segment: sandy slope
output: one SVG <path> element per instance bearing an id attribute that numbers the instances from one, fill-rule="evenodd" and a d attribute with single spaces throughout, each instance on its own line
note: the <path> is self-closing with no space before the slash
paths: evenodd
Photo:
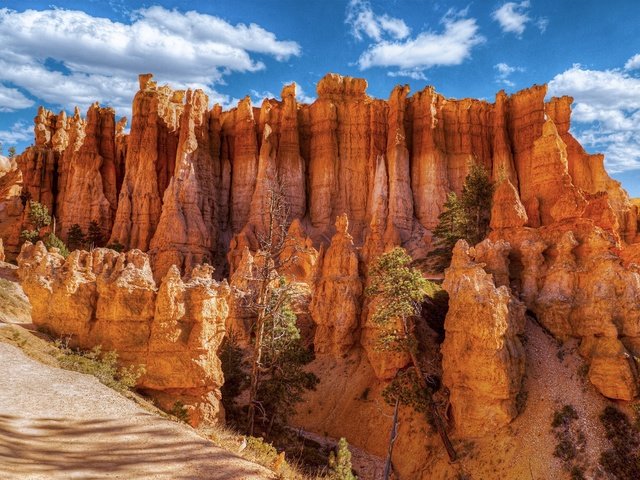
<path id="1" fill-rule="evenodd" d="M 97 479 L 101 478 L 186 480 L 191 479 L 267 479 L 273 477 L 268 471 L 214 446 L 186 426 L 150 414 L 116 392 L 102 385 L 93 377 L 44 365 L 29 358 L 19 348 L 0 342 L 0 393 L 0 478 L 23 479 Z"/>

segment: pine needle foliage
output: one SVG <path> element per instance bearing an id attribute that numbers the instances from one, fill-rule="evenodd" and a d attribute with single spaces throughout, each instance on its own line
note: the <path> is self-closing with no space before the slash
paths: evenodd
<path id="1" fill-rule="evenodd" d="M 305 391 L 315 389 L 319 379 L 312 373 L 304 371 L 304 367 L 314 359 L 313 353 L 306 349 L 303 344 L 300 332 L 297 326 L 297 318 L 291 306 L 291 288 L 281 276 L 272 287 L 270 301 L 275 304 L 268 310 L 272 313 L 265 318 L 264 333 L 262 341 L 263 354 L 261 361 L 261 378 L 257 392 L 257 398 L 260 404 L 265 419 L 269 419 L 270 429 L 274 424 L 280 426 L 285 425 L 289 416 L 295 412 L 295 405 L 300 402 Z"/>
<path id="2" fill-rule="evenodd" d="M 375 324 L 381 328 L 382 332 L 379 338 L 379 346 L 380 350 L 415 352 L 417 346 L 413 331 L 413 317 L 420 312 L 420 305 L 426 294 L 430 282 L 423 277 L 420 271 L 410 266 L 412 259 L 403 248 L 397 247 L 392 250 L 380 256 L 370 268 L 369 273 L 370 283 L 366 290 L 367 295 L 375 298 L 375 307 L 372 319 Z"/>
<path id="3" fill-rule="evenodd" d="M 73 250 L 83 248 L 86 242 L 86 238 L 85 234 L 78 223 L 77 223 L 70 226 L 67 233 L 67 242 L 70 249 Z"/>
<path id="4" fill-rule="evenodd" d="M 433 266 L 439 271 L 444 270 L 450 263 L 453 249 L 458 240 L 463 239 L 467 240 L 470 245 L 475 245 L 483 240 L 487 235 L 489 231 L 492 202 L 495 187 L 486 168 L 477 164 L 473 164 L 466 178 L 460 198 L 453 192 L 449 193 L 442 212 L 438 217 L 438 224 L 433 231 L 434 241 L 434 248 L 428 256 L 434 260 Z"/>

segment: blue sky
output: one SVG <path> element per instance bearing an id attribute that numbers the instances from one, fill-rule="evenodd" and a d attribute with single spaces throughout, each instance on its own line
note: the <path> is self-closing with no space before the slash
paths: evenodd
<path id="1" fill-rule="evenodd" d="M 16 145 L 19 151 L 32 142 L 32 120 L 40 103 L 57 111 L 79 105 L 83 111 L 95 100 L 115 107 L 118 115 L 130 116 L 130 102 L 137 88 L 137 73 L 154 72 L 158 81 L 178 87 L 203 87 L 213 100 L 228 106 L 249 93 L 257 103 L 265 96 L 279 96 L 283 83 L 297 82 L 301 101 L 313 101 L 316 81 L 328 72 L 366 77 L 372 96 L 387 98 L 394 85 L 407 82 L 415 92 L 430 84 L 446 96 L 492 99 L 500 88 L 512 93 L 536 83 L 549 83 L 550 95 L 571 94 L 575 99 L 572 131 L 589 151 L 606 153 L 607 167 L 632 195 L 640 197 L 640 3 L 635 0 L 536 0 L 506 1 L 348 0 L 213 0 L 199 1 L 161 0 L 150 2 L 81 0 L 0 0 L 0 140 L 5 146 Z"/>

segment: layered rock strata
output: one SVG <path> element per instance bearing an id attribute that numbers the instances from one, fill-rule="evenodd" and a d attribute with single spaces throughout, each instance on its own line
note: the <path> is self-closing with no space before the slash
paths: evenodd
<path id="1" fill-rule="evenodd" d="M 136 386 L 154 397 L 163 408 L 170 410 L 178 400 L 186 406 L 191 424 L 219 419 L 223 416 L 219 391 L 223 378 L 217 352 L 225 332 L 225 321 L 228 314 L 228 287 L 212 280 L 213 267 L 197 265 L 185 281 L 175 266 L 170 268 L 158 288 L 153 278 L 148 256 L 138 250 L 131 250 L 125 254 L 101 248 L 90 252 L 75 250 L 66 260 L 55 251 L 48 252 L 42 243 L 25 243 L 18 259 L 21 284 L 31 303 L 33 323 L 59 337 L 67 338 L 71 346 L 86 349 L 101 345 L 102 351 L 116 350 L 123 365 L 143 365 L 145 370 Z"/>
<path id="2" fill-rule="evenodd" d="M 455 100 L 438 95 L 431 86 L 411 96 L 406 86 L 394 89 L 387 101 L 368 97 L 365 80 L 329 74 L 317 83 L 318 99 L 311 106 L 297 103 L 294 84 L 284 87 L 280 100 L 266 99 L 258 109 L 248 97 L 228 111 L 210 105 L 202 91 L 185 92 L 157 86 L 149 74 L 140 76 L 140 91 L 135 95 L 130 135 L 123 134 L 124 123 L 115 124 L 112 110 L 91 106 L 86 119 L 41 110 L 36 118 L 36 144 L 18 157 L 25 194 L 47 205 L 62 226 L 60 237 L 73 222 L 84 226 L 95 216 L 111 239 L 129 248 L 151 249 L 158 280 L 173 263 L 188 271 L 191 266 L 204 260 L 233 269 L 226 261 L 231 239 L 244 234 L 237 256 L 263 227 L 263 209 L 270 183 L 277 181 L 290 207 L 291 220 L 299 219 L 316 247 L 329 245 L 334 230 L 335 217 L 347 213 L 355 246 L 365 245 L 364 258 L 387 245 L 404 245 L 416 257 L 424 256 L 430 247 L 431 233 L 449 190 L 460 192 L 471 162 L 480 163 L 489 169 L 494 179 L 508 179 L 522 201 L 529 227 L 545 226 L 555 221 L 552 208 L 568 189 L 610 206 L 610 216 L 602 219 L 627 244 L 636 240 L 638 225 L 637 207 L 602 167 L 602 156 L 586 154 L 569 132 L 570 97 L 545 102 L 546 86 L 536 86 L 509 96 L 499 91 L 494 103 L 469 99 Z M 590 216 L 600 214 L 594 203 Z M 8 245 L 17 245 L 17 239 L 9 238 Z"/>

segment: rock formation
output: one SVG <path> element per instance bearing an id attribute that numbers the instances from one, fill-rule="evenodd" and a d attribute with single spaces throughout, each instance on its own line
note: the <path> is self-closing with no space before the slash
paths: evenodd
<path id="1" fill-rule="evenodd" d="M 507 286 L 497 286 L 491 274 L 486 272 L 483 263 L 478 263 L 476 249 L 471 248 L 462 239 L 455 247 L 451 264 L 446 271 L 443 287 L 450 295 L 449 308 L 445 322 L 446 335 L 442 348 L 443 381 L 450 391 L 450 400 L 457 432 L 464 437 L 482 436 L 510 422 L 517 415 L 516 397 L 520 390 L 525 368 L 525 354 L 518 335 L 524 333 L 524 304 L 512 296 Z M 487 252 L 498 247 L 497 253 L 505 258 L 508 254 L 508 245 L 495 245 L 488 239 L 477 247 Z"/>
<path id="2" fill-rule="evenodd" d="M 234 331 L 242 344 L 249 344 L 252 313 L 243 307 L 254 291 L 260 235 L 267 229 L 265 210 L 274 187 L 289 203 L 289 240 L 282 255 L 294 259 L 280 272 L 300 287 L 302 301 L 295 307 L 307 342 L 313 342 L 323 366 L 356 361 L 379 391 L 407 362 L 406 356 L 376 350 L 376 329 L 369 319 L 374 306 L 363 295 L 368 264 L 389 248 L 402 244 L 417 261 L 427 254 L 447 193 L 460 192 L 472 162 L 486 166 L 496 184 L 490 240 L 471 248 L 459 246 L 444 284 L 452 297 L 443 351 L 444 383 L 450 390 L 454 421 L 461 436 L 479 436 L 510 421 L 516 415 L 514 403 L 522 375 L 522 349 L 517 336 L 522 330 L 523 304 L 557 339 L 577 338 L 589 368 L 589 379 L 606 397 L 629 400 L 637 394 L 638 371 L 633 356 L 640 356 L 639 271 L 638 207 L 604 169 L 602 155 L 588 155 L 570 133 L 570 97 L 545 100 L 546 86 L 535 86 L 509 96 L 499 91 L 494 102 L 447 99 L 429 87 L 410 96 L 408 86 L 395 87 L 387 101 L 368 97 L 366 80 L 329 74 L 317 82 L 318 99 L 309 105 L 297 103 L 294 84 L 283 87 L 280 100 L 266 98 L 258 108 L 247 97 L 225 112 L 201 91 L 177 91 L 158 85 L 146 74 L 134 99 L 130 134 L 124 133 L 125 121 L 116 122 L 113 110 L 92 105 L 85 118 L 40 109 L 35 120 L 35 144 L 16 158 L 16 164 L 0 172 L 0 233 L 10 260 L 18 253 L 19 235 L 28 213 L 27 199 L 43 202 L 56 218 L 63 240 L 69 225 L 97 220 L 111 242 L 121 243 L 130 253 L 120 254 L 103 249 L 74 253 L 67 259 L 38 245 L 26 247 L 20 259 L 23 282 L 34 304 L 34 321 L 87 347 L 99 343 L 118 350 L 125 363 L 145 363 L 149 369 L 139 384 L 168 409 L 177 399 L 192 407 L 193 421 L 217 416 L 221 375 L 215 353 L 225 329 Z M 230 278 L 231 290 L 215 282 L 203 262 L 215 265 L 217 278 Z"/>
<path id="3" fill-rule="evenodd" d="M 60 337 L 68 338 L 71 346 L 87 349 L 100 345 L 103 351 L 116 350 L 123 365 L 144 365 L 146 371 L 136 385 L 155 398 L 163 408 L 170 411 L 176 401 L 181 401 L 188 409 L 190 422 L 195 425 L 203 421 L 212 421 L 222 416 L 219 387 L 224 383 L 217 351 L 224 335 L 227 310 L 228 287 L 212 280 L 212 268 L 208 266 L 195 266 L 187 280 L 182 280 L 176 266 L 170 269 L 158 289 L 153 278 L 148 255 L 134 249 L 125 254 L 99 248 L 90 252 L 75 250 L 66 260 L 55 251 L 49 252 L 39 241 L 36 245 L 25 243 L 18 259 L 21 283 L 32 305 L 32 317 L 34 324 Z"/>
<path id="4" fill-rule="evenodd" d="M 314 341 L 315 351 L 319 353 L 332 353 L 337 356 L 344 354 L 356 344 L 361 308 L 363 288 L 359 270 L 359 258 L 353 243 L 353 238 L 348 232 L 349 223 L 345 214 L 336 219 L 336 233 L 333 237 L 330 245 L 324 255 L 318 281 L 315 286 L 313 299 L 309 309 L 312 317 L 317 326 Z"/>
<path id="5" fill-rule="evenodd" d="M 486 166 L 496 180 L 508 180 L 524 206 L 510 222 L 526 220 L 528 226 L 548 225 L 558 219 L 551 210 L 561 197 L 579 209 L 585 200 L 586 215 L 618 235 L 622 242 L 635 242 L 639 212 L 618 183 L 610 179 L 602 167 L 602 156 L 587 155 L 569 132 L 570 97 L 545 102 L 546 86 L 536 86 L 509 96 L 499 91 L 494 102 L 447 99 L 429 87 L 409 97 L 408 86 L 395 88 L 386 102 L 366 95 L 366 80 L 329 74 L 317 83 L 318 98 L 311 106 L 297 103 L 294 84 L 283 88 L 280 101 L 269 98 L 257 109 L 248 97 L 229 111 L 210 106 L 202 91 L 185 92 L 157 86 L 148 73 L 140 76 L 140 91 L 135 95 L 130 135 L 123 134 L 124 122 L 115 123 L 113 111 L 93 105 L 85 118 L 40 110 L 36 119 L 36 144 L 18 157 L 24 195 L 46 204 L 62 226 L 59 233 L 64 240 L 69 225 L 97 219 L 111 241 L 144 251 L 151 250 L 157 280 L 174 264 L 186 271 L 201 261 L 213 262 L 221 273 L 234 268 L 226 262 L 230 239 L 242 234 L 251 248 L 251 233 L 260 226 L 268 184 L 277 179 L 290 206 L 291 220 L 299 219 L 316 247 L 329 244 L 336 216 L 347 213 L 355 246 L 365 245 L 364 259 L 387 245 L 403 244 L 415 257 L 423 257 L 430 247 L 431 233 L 449 190 L 460 192 L 471 161 Z M 2 230 L 12 253 L 17 248 L 20 225 Z M 510 203 L 514 192 L 505 192 L 496 200 Z M 23 221 L 12 215 L 14 224 Z"/>
<path id="6" fill-rule="evenodd" d="M 580 352 L 589 364 L 589 379 L 603 395 L 613 399 L 632 400 L 638 392 L 638 365 L 634 359 L 640 352 L 640 318 L 636 304 L 640 294 L 640 276 L 636 267 L 625 267 L 623 260 L 618 254 L 620 241 L 610 222 L 604 222 L 608 228 L 603 230 L 602 214 L 594 220 L 589 212 L 589 203 L 601 201 L 603 197 L 584 196 L 575 190 L 567 189 L 551 208 L 555 221 L 538 229 L 517 226 L 493 229 L 490 238 L 507 240 L 512 248 L 509 272 L 515 290 L 544 327 L 562 341 L 573 337 L 580 339 Z M 506 225 L 503 218 L 512 218 L 519 209 L 518 202 L 514 202 L 510 211 L 499 204 L 494 204 L 492 225 Z M 607 212 L 607 208 L 600 208 L 599 213 Z M 608 215 L 609 221 L 616 218 L 612 215 Z"/>

